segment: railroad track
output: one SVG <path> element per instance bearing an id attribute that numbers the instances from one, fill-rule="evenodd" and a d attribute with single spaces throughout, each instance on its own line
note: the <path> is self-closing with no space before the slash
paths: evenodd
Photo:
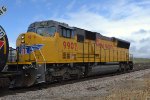
<path id="1" fill-rule="evenodd" d="M 71 84 L 79 82 L 87 81 L 89 80 L 101 78 L 115 76 L 115 75 L 119 75 L 133 72 L 142 70 L 149 69 L 150 67 L 149 63 L 139 63 L 134 65 L 134 69 L 126 72 L 117 72 L 117 73 L 115 72 L 107 74 L 103 74 L 95 75 L 91 76 L 78 79 L 74 80 L 73 79 L 71 80 L 59 82 L 47 83 L 40 84 L 29 87 L 21 88 L 16 88 L 11 90 L 7 87 L 3 88 L 1 88 L 0 94 L 0 98 L 2 96 L 8 95 L 12 95 L 18 93 L 23 93 L 29 91 L 35 91 L 40 89 L 44 89 L 47 88 L 60 86 L 64 85 Z"/>

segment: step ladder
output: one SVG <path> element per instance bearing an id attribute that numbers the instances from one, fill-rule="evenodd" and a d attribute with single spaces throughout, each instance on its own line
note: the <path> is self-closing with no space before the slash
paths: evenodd
<path id="1" fill-rule="evenodd" d="M 33 48 L 34 48 L 34 46 L 30 46 L 32 52 L 31 52 L 33 55 L 35 59 L 36 63 L 35 65 L 37 70 L 36 81 L 36 83 L 41 83 L 45 82 L 45 78 L 46 68 L 46 60 L 40 48 L 36 50 L 39 50 L 40 54 L 42 57 L 44 64 L 38 64 L 38 62 L 35 52 Z"/>

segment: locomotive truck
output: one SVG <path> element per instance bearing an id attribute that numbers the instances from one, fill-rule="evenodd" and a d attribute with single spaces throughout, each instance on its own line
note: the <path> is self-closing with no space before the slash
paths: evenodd
<path id="1" fill-rule="evenodd" d="M 10 87 L 13 87 L 32 86 L 30 85 L 46 82 L 62 81 L 67 80 L 74 78 L 86 77 L 91 75 L 94 70 L 100 73 L 101 70 L 97 70 L 100 68 L 105 69 L 111 66 L 116 67 L 118 71 L 127 71 L 133 69 L 133 63 L 129 53 L 130 43 L 126 41 L 113 37 L 108 37 L 104 36 L 99 33 L 90 31 L 75 27 L 72 27 L 67 24 L 51 20 L 41 21 L 32 23 L 28 28 L 27 32 L 20 34 L 16 42 L 16 50 L 10 52 L 9 60 L 7 64 L 7 71 L 21 73 L 12 78 Z M 15 56 L 12 56 L 12 52 L 15 52 Z"/>

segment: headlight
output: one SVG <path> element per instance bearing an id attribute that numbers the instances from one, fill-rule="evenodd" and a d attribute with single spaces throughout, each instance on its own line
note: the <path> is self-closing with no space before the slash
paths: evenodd
<path id="1" fill-rule="evenodd" d="M 22 40 L 21 39 L 21 43 L 24 43 L 26 41 Z"/>
<path id="2" fill-rule="evenodd" d="M 22 34 L 21 37 L 21 43 L 24 43 L 25 41 L 25 34 Z"/>
<path id="3" fill-rule="evenodd" d="M 22 38 L 20 39 L 24 39 L 24 35 L 20 37 Z"/>

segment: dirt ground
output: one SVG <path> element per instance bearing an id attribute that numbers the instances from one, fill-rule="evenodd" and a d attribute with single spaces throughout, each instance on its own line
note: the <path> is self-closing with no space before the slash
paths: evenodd
<path id="1" fill-rule="evenodd" d="M 21 90 L 17 90 L 13 91 L 13 89 L 10 94 L 1 96 L 0 100 L 28 100 L 32 99 L 39 100 L 150 100 L 150 69 L 146 69 L 146 70 L 137 71 L 129 73 L 113 76 L 109 77 L 105 77 L 96 79 L 88 80 L 80 82 L 69 84 L 56 86 L 54 87 L 43 88 L 40 90 L 30 90 L 22 92 Z"/>
<path id="2" fill-rule="evenodd" d="M 102 98 L 100 99 L 113 100 L 150 100 L 150 73 L 145 73 L 141 76 L 137 76 L 133 78 L 132 77 L 126 78 L 121 81 L 116 83 L 115 86 L 110 87 L 113 89 L 109 91 L 109 95 L 105 96 Z M 100 97 L 97 97 L 93 99 L 97 99 Z"/>

